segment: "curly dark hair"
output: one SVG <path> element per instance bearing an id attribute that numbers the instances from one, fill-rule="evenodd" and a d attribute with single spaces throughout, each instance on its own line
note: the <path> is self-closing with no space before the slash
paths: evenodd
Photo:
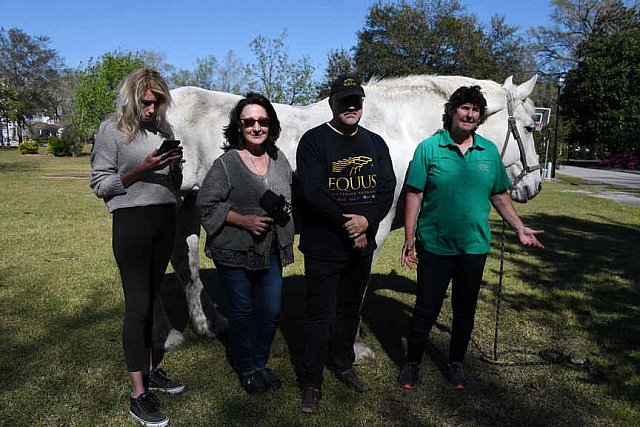
<path id="1" fill-rule="evenodd" d="M 261 94 L 251 92 L 246 94 L 244 98 L 239 101 L 229 114 L 229 123 L 223 129 L 226 142 L 221 148 L 225 151 L 235 149 L 242 150 L 245 146 L 245 141 L 242 132 L 242 125 L 240 118 L 242 110 L 248 105 L 256 104 L 261 106 L 266 110 L 269 120 L 269 129 L 267 139 L 264 143 L 266 152 L 271 158 L 276 159 L 278 150 L 275 144 L 280 135 L 281 127 L 275 109 L 269 100 Z"/>
<path id="2" fill-rule="evenodd" d="M 479 108 L 480 113 L 480 117 L 478 122 L 478 126 L 482 124 L 486 119 L 487 102 L 481 91 L 481 87 L 477 85 L 473 86 L 463 86 L 458 88 L 450 97 L 445 105 L 444 115 L 442 116 L 444 129 L 451 130 L 452 122 L 452 118 L 458 108 L 462 105 L 468 103 L 475 105 Z"/>

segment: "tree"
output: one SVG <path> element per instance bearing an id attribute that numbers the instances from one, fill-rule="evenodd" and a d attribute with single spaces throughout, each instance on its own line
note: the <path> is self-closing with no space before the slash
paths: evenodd
<path id="1" fill-rule="evenodd" d="M 6 30 L 0 27 L 0 77 L 15 94 L 17 103 L 14 107 L 15 118 L 21 128 L 26 123 L 26 119 L 44 111 L 53 111 L 51 91 L 52 89 L 51 82 L 55 80 L 61 67 L 62 62 L 56 51 L 48 47 L 49 38 L 44 36 L 31 36 L 19 29 L 13 28 Z M 18 140 L 22 141 L 22 135 L 20 131 Z"/>
<path id="2" fill-rule="evenodd" d="M 50 100 L 52 107 L 53 116 L 64 121 L 68 121 L 73 113 L 75 93 L 78 85 L 78 72 L 75 70 L 66 68 L 66 69 L 61 70 L 55 80 L 51 82 Z"/>
<path id="3" fill-rule="evenodd" d="M 146 67 L 153 69 L 157 71 L 168 81 L 171 76 L 176 70 L 175 66 L 167 62 L 165 53 L 151 50 L 142 50 L 137 52 L 136 52 L 135 56 L 140 58 L 144 63 Z"/>
<path id="4" fill-rule="evenodd" d="M 101 122 L 111 113 L 115 110 L 116 89 L 121 80 L 134 70 L 145 65 L 141 59 L 133 53 L 114 52 L 105 54 L 96 61 L 90 60 L 86 68 L 79 73 L 79 81 L 75 96 L 74 107 L 74 112 L 71 124 L 75 132 L 83 135 L 85 139 L 89 139 L 96 133 Z"/>
<path id="5" fill-rule="evenodd" d="M 196 65 L 194 70 L 192 71 L 181 69 L 174 73 L 170 78 L 170 82 L 174 87 L 185 86 L 194 86 L 210 90 L 216 90 L 214 81 L 215 79 L 218 67 L 218 62 L 214 55 L 210 55 L 204 58 L 200 58 L 196 59 Z"/>
<path id="6" fill-rule="evenodd" d="M 355 74 L 355 64 L 353 58 L 345 48 L 339 49 L 331 50 L 327 56 L 327 65 L 325 72 L 324 81 L 317 85 L 318 97 L 319 99 L 327 97 L 329 94 L 329 87 L 332 82 L 342 75 L 351 74 Z"/>
<path id="7" fill-rule="evenodd" d="M 212 54 L 204 58 L 198 58 L 196 61 L 196 66 L 192 75 L 196 86 L 211 90 L 214 90 L 214 80 L 216 71 L 218 67 L 217 59 Z"/>
<path id="8" fill-rule="evenodd" d="M 584 41 L 595 36 L 602 31 L 616 32 L 619 24 L 614 17 L 626 8 L 622 0 L 553 0 L 553 10 L 551 14 L 551 25 L 538 27 L 529 31 L 529 35 L 534 41 L 532 47 L 535 53 L 538 70 L 544 75 L 558 76 L 577 66 L 579 59 L 576 54 L 576 48 Z"/>
<path id="9" fill-rule="evenodd" d="M 517 28 L 507 25 L 503 17 L 494 16 L 488 30 L 479 24 L 475 15 L 466 14 L 458 0 L 400 0 L 395 2 L 374 4 L 369 10 L 365 26 L 358 34 L 358 44 L 355 49 L 356 70 L 363 78 L 397 76 L 412 74 L 458 74 L 481 78 L 501 80 L 510 75 L 521 76 L 531 63 L 527 60 L 526 47 L 521 37 L 517 35 Z"/>
<path id="10" fill-rule="evenodd" d="M 0 118 L 4 118 L 15 122 L 18 118 L 21 106 L 18 98 L 18 94 L 3 80 L 5 79 L 0 78 Z"/>
<path id="11" fill-rule="evenodd" d="M 606 153 L 628 154 L 640 153 L 640 142 L 634 137 L 636 124 L 640 119 L 640 87 L 637 82 L 640 81 L 640 13 L 637 7 L 629 7 L 622 6 L 605 10 L 594 23 L 590 34 L 578 44 L 574 51 L 574 57 L 577 62 L 576 67 L 568 72 L 564 92 L 560 99 L 563 115 L 570 121 L 569 142 L 575 146 L 589 147 L 592 152 L 600 156 Z"/>
<path id="12" fill-rule="evenodd" d="M 240 59 L 238 58 L 233 50 L 229 50 L 222 61 L 219 65 L 217 71 L 217 75 L 215 79 L 215 84 L 216 90 L 229 93 L 240 94 L 246 92 L 248 83 L 250 78 L 250 72 Z"/>
<path id="13" fill-rule="evenodd" d="M 173 87 L 186 86 L 194 86 L 206 89 L 238 94 L 242 94 L 246 89 L 249 83 L 249 72 L 240 59 L 238 59 L 233 50 L 229 50 L 226 54 L 222 62 L 218 61 L 215 56 L 211 55 L 204 58 L 197 58 L 196 65 L 193 71 L 182 69 L 177 70 L 170 76 L 169 81 Z"/>
<path id="14" fill-rule="evenodd" d="M 284 41 L 287 36 L 286 30 L 277 38 L 271 39 L 261 35 L 258 36 L 251 41 L 250 46 L 257 59 L 257 63 L 252 65 L 253 75 L 258 79 L 252 83 L 252 89 L 261 93 L 273 102 L 284 103 L 294 105 L 306 104 L 316 99 L 316 91 L 312 76 L 314 69 L 308 56 L 304 56 L 300 59 L 292 62 L 289 57 Z"/>

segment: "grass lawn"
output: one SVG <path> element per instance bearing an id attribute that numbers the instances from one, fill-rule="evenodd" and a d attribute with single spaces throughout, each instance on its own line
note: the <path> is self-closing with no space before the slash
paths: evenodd
<path id="1" fill-rule="evenodd" d="M 578 426 L 639 425 L 640 415 L 640 265 L 637 260 L 640 238 L 640 209 L 567 191 L 576 187 L 560 183 L 547 183 L 538 198 L 517 208 L 528 225 L 546 230 L 544 251 L 520 248 L 512 232 L 507 232 L 505 271 L 499 349 L 552 349 L 577 359 L 589 359 L 590 370 L 579 370 L 558 364 L 509 367 L 494 366 L 481 360 L 493 355 L 494 297 L 499 272 L 499 221 L 493 216 L 494 248 L 488 260 L 473 339 L 466 361 L 471 380 L 466 392 L 453 392 L 444 375 L 451 318 L 447 299 L 423 362 L 420 388 L 408 393 L 395 385 L 414 298 L 415 271 L 400 268 L 398 262 L 403 230 L 393 231 L 379 258 L 364 306 L 365 340 L 377 354 L 377 361 L 360 367 L 363 377 L 372 384 L 372 391 L 361 396 L 345 388 L 327 371 L 320 415 L 306 416 L 299 411 L 299 396 L 293 367 L 299 359 L 304 290 L 301 256 L 285 271 L 283 324 L 275 339 L 271 366 L 286 382 L 282 390 L 258 397 L 247 396 L 240 388 L 219 340 L 196 336 L 188 328 L 186 346 L 166 357 L 164 367 L 171 375 L 184 381 L 188 388 L 179 396 L 160 396 L 162 406 L 175 426 L 456 426 L 477 425 Z M 129 387 L 120 341 L 123 304 L 119 279 L 111 250 L 111 219 L 103 203 L 94 196 L 85 178 L 55 175 L 83 175 L 89 172 L 89 157 L 67 158 L 20 156 L 16 150 L 1 149 L 0 158 L 0 426 L 41 426 L 134 425 L 127 412 Z M 202 255 L 203 277 L 215 295 L 216 276 L 212 262 Z M 541 361 L 537 358 L 503 354 L 502 360 Z M 177 283 L 170 269 L 167 284 Z"/>

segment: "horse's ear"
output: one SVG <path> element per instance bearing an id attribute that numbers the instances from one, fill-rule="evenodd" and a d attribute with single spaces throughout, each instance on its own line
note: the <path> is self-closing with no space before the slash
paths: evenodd
<path id="1" fill-rule="evenodd" d="M 503 87 L 508 88 L 512 86 L 513 86 L 513 76 L 510 76 L 506 78 L 503 84 Z"/>
<path id="2" fill-rule="evenodd" d="M 532 93 L 534 88 L 537 81 L 538 75 L 536 74 L 530 79 L 526 82 L 518 86 L 516 90 L 516 98 L 522 100 L 526 98 Z"/>

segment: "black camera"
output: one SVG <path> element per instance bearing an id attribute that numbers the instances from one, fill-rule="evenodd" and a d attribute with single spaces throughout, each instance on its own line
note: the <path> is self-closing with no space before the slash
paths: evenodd
<path id="1" fill-rule="evenodd" d="M 292 206 L 289 202 L 287 202 L 284 196 L 277 194 L 270 190 L 266 190 L 260 199 L 259 204 L 267 213 L 269 217 L 273 218 L 275 223 L 281 226 L 286 225 L 291 218 Z"/>

